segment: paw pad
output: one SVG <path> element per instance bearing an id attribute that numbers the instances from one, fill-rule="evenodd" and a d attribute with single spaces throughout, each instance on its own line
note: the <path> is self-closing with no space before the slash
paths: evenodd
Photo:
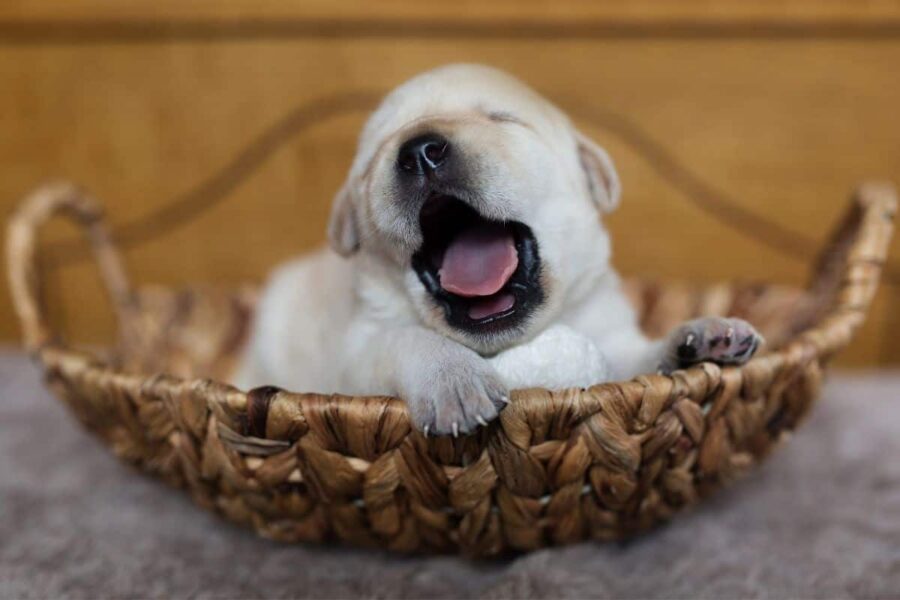
<path id="1" fill-rule="evenodd" d="M 672 337 L 670 343 L 671 350 L 666 353 L 661 369 L 665 372 L 699 363 L 708 361 L 726 365 L 742 364 L 750 359 L 764 340 L 749 323 L 741 319 L 712 317 L 699 319 L 686 323 L 679 328 Z"/>

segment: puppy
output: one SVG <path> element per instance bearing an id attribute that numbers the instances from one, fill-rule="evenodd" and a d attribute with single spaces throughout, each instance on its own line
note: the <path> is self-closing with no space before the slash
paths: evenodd
<path id="1" fill-rule="evenodd" d="M 762 340 L 748 323 L 735 319 L 707 318 L 686 323 L 661 341 L 644 337 L 610 262 L 610 240 L 601 218 L 618 206 L 620 179 L 607 152 L 577 131 L 561 111 L 515 78 L 484 66 L 451 65 L 419 75 L 391 92 L 366 123 L 350 173 L 335 199 L 328 232 L 331 248 L 280 267 L 273 275 L 261 299 L 253 333 L 235 383 L 242 387 L 265 385 L 332 393 L 397 395 L 407 402 L 413 423 L 427 434 L 465 434 L 495 418 L 508 400 L 510 388 L 549 385 L 559 388 L 630 378 L 641 373 L 672 370 L 702 361 L 737 364 L 748 360 Z"/>

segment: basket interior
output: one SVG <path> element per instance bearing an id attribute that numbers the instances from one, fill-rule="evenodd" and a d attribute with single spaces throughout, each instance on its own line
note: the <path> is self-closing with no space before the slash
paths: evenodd
<path id="1" fill-rule="evenodd" d="M 240 356 L 251 325 L 258 292 L 252 285 L 236 289 L 196 287 L 176 290 L 154 287 L 143 288 L 138 294 L 139 314 L 119 343 L 107 353 L 109 360 L 127 371 L 146 374 L 162 372 L 181 377 L 206 377 L 227 382 Z M 639 314 L 642 327 L 649 336 L 658 337 L 685 320 L 699 316 L 738 316 L 754 324 L 767 340 L 764 351 L 776 349 L 793 336 L 813 323 L 819 308 L 811 295 L 802 289 L 780 285 L 737 283 L 705 285 L 632 279 L 626 282 L 625 290 Z M 317 390 L 291 390 L 298 393 Z"/>

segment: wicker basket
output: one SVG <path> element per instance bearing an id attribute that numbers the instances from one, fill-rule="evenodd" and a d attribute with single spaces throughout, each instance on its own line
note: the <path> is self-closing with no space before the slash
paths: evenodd
<path id="1" fill-rule="evenodd" d="M 197 503 L 272 538 L 289 541 L 337 541 L 404 551 L 455 551 L 482 556 L 586 539 L 619 539 L 656 525 L 753 466 L 795 427 L 817 397 L 824 367 L 860 324 L 875 292 L 891 234 L 897 199 L 890 185 L 864 184 L 816 267 L 808 290 L 765 285 L 698 286 L 631 282 L 628 287 L 649 333 L 658 333 L 695 314 L 733 314 L 753 321 L 769 340 L 769 350 L 740 368 L 705 364 L 667 376 L 649 375 L 585 389 L 554 392 L 539 389 L 518 391 L 496 422 L 463 439 L 425 438 L 410 428 L 404 404 L 399 399 L 292 393 L 269 387 L 244 392 L 211 378 L 225 378 L 244 339 L 254 302 L 254 290 L 193 289 L 176 292 L 152 288 L 133 293 L 102 222 L 97 205 L 69 184 L 47 186 L 28 197 L 9 223 L 8 252 L 11 288 L 26 344 L 43 367 L 48 384 L 84 424 L 126 461 L 188 491 Z M 120 322 L 121 341 L 103 353 L 76 351 L 54 337 L 39 302 L 35 252 L 37 227 L 59 212 L 77 221 L 88 235 Z"/>

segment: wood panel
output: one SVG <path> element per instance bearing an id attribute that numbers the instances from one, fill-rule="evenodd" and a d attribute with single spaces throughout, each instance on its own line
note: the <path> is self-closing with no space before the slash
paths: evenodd
<path id="1" fill-rule="evenodd" d="M 185 2 L 181 0 L 138 0 L 127 2 L 116 0 L 6 0 L 0 7 L 0 18 L 20 23 L 56 21 L 101 21 L 124 20 L 143 22 L 153 19 L 210 19 L 220 22 L 270 19 L 349 20 L 383 20 L 409 22 L 425 19 L 496 23 L 502 25 L 523 21 L 574 24 L 589 21 L 620 24 L 677 23 L 704 23 L 729 26 L 740 23 L 807 24 L 858 24 L 881 25 L 900 16 L 900 3 L 896 0 L 765 0 L 753 2 L 738 0 L 632 0 L 625 2 L 610 0 L 461 0 L 443 3 L 406 0 L 341 0 L 305 0 L 301 2 L 288 2 L 284 0 L 225 0 Z"/>
<path id="2" fill-rule="evenodd" d="M 148 36 L 121 43 L 137 29 L 98 30 L 86 38 L 59 36 L 60 29 L 41 42 L 48 19 L 63 19 L 70 31 L 113 17 L 140 24 L 142 19 L 215 18 L 253 24 L 257 18 L 338 18 L 334 3 L 304 3 L 303 11 L 283 2 L 226 2 L 223 9 L 195 3 L 120 3 L 11 1 L 0 8 L 0 21 L 37 24 L 26 39 L 0 27 L 0 137 L 0 205 L 6 213 L 25 191 L 48 176 L 80 180 L 104 200 L 125 244 L 128 266 L 138 281 L 175 284 L 201 280 L 228 283 L 260 278 L 274 263 L 321 243 L 329 202 L 349 164 L 357 131 L 377 95 L 423 69 L 453 61 L 485 62 L 513 71 L 569 110 L 584 130 L 609 148 L 619 167 L 626 190 L 622 207 L 610 220 L 615 236 L 615 260 L 624 272 L 709 281 L 733 277 L 802 282 L 809 256 L 837 218 L 854 183 L 864 177 L 900 178 L 900 128 L 895 112 L 900 103 L 900 36 L 879 28 L 897 3 L 866 3 L 861 11 L 833 1 L 816 13 L 808 2 L 787 3 L 794 9 L 779 12 L 772 3 L 720 3 L 722 27 L 764 17 L 778 23 L 866 25 L 851 36 L 832 35 L 828 30 L 761 36 L 664 35 L 667 18 L 721 26 L 701 8 L 709 3 L 643 3 L 656 9 L 632 13 L 608 3 L 565 2 L 551 11 L 547 2 L 524 2 L 521 15 L 545 15 L 568 27 L 579 14 L 604 22 L 655 22 L 662 28 L 634 37 L 604 34 L 511 36 L 445 31 L 438 36 L 289 33 L 225 34 L 215 38 Z M 56 314 L 70 334 L 87 341 L 109 333 L 110 326 L 91 266 L 67 242 L 73 233 L 60 226 L 47 237 L 55 245 L 51 290 Z M 900 274 L 895 243 L 890 286 L 878 297 L 872 319 L 845 359 L 847 364 L 900 363 L 900 346 L 894 338 L 900 306 Z M 352 18 L 375 16 L 387 23 L 415 15 L 439 19 L 448 8 L 398 1 L 382 3 L 341 3 Z M 460 23 L 491 23 L 511 9 L 508 2 L 457 4 Z M 16 330 L 6 290 L 0 290 L 0 336 L 11 340 Z M 678 184 L 685 177 L 716 192 L 713 205 L 697 201 L 696 190 Z"/>

